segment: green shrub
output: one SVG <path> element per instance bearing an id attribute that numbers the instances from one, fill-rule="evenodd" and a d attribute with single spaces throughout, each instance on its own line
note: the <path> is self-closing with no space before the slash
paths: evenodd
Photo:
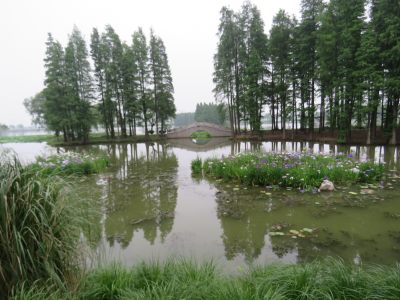
<path id="1" fill-rule="evenodd" d="M 209 132 L 205 131 L 196 131 L 191 134 L 191 137 L 195 139 L 206 139 L 211 138 L 211 136 Z"/>
<path id="2" fill-rule="evenodd" d="M 337 184 L 364 183 L 370 183 L 378 181 L 383 178 L 385 171 L 384 165 L 371 162 L 359 162 L 348 156 L 342 154 L 338 155 L 329 155 L 306 153 L 242 153 L 235 156 L 223 157 L 220 159 L 213 158 L 207 159 L 203 162 L 202 167 L 206 175 L 224 179 L 229 181 L 234 180 L 249 185 L 274 186 L 298 188 L 302 190 L 311 190 L 317 188 L 325 178 Z M 196 169 L 199 169 L 198 162 L 196 162 Z"/>

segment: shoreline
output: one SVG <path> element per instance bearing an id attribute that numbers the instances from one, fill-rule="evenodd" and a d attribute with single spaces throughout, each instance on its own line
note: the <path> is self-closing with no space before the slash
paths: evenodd
<path id="1" fill-rule="evenodd" d="M 312 133 L 306 130 L 297 130 L 293 131 L 289 129 L 284 132 L 281 130 L 263 130 L 259 133 L 243 132 L 237 135 L 226 137 L 226 139 L 235 142 L 247 141 L 252 142 L 296 142 L 321 143 L 333 145 L 354 146 L 396 146 L 400 145 L 400 139 L 396 139 L 396 144 L 389 144 L 389 137 L 381 130 L 377 128 L 376 137 L 367 143 L 368 130 L 364 129 L 353 129 L 350 138 L 348 142 L 341 142 L 339 139 L 339 132 L 326 129 L 322 131 L 317 130 Z M 152 135 L 147 136 L 141 135 L 111 138 L 99 133 L 95 133 L 90 136 L 89 140 L 85 142 L 79 141 L 64 142 L 59 136 L 58 138 L 53 135 L 42 135 L 0 136 L 0 144 L 7 143 L 18 143 L 41 142 L 45 142 L 50 146 L 58 147 L 81 146 L 104 144 L 129 143 L 138 143 L 155 142 L 173 140 L 182 140 L 190 139 L 190 137 L 180 138 L 170 138 L 166 136 Z M 397 130 L 397 136 L 400 136 L 400 130 Z"/>
<path id="2" fill-rule="evenodd" d="M 244 132 L 231 138 L 233 141 L 250 141 L 261 142 L 265 141 L 288 142 L 297 142 L 320 143 L 335 145 L 354 146 L 395 146 L 400 145 L 400 140 L 396 139 L 396 144 L 389 144 L 389 138 L 381 129 L 377 129 L 375 137 L 367 144 L 368 130 L 364 129 L 353 129 L 349 141 L 341 142 L 339 138 L 339 132 L 327 129 L 320 131 L 316 130 L 313 133 L 307 130 L 295 130 L 293 131 L 289 129 L 284 132 L 281 130 L 263 130 L 259 133 Z M 400 134 L 400 130 L 395 131 L 398 137 Z"/>

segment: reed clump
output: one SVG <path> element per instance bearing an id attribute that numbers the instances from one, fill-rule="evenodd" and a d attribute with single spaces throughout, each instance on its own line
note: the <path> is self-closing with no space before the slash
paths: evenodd
<path id="1" fill-rule="evenodd" d="M 11 290 L 16 286 L 22 283 L 29 285 L 39 281 L 45 281 L 55 285 L 60 289 L 65 287 L 72 272 L 77 270 L 76 252 L 80 229 L 80 221 L 73 199 L 66 196 L 67 186 L 63 180 L 56 176 L 49 177 L 37 172 L 30 166 L 23 166 L 15 156 L 3 153 L 0 157 L 0 295 L 10 295 Z"/>

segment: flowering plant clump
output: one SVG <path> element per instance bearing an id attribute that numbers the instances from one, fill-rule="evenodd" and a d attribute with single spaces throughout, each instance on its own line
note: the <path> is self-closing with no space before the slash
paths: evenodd
<path id="1" fill-rule="evenodd" d="M 37 157 L 36 162 L 30 166 L 34 171 L 39 171 L 45 175 L 72 175 L 70 174 L 85 175 L 95 173 L 97 173 L 106 168 L 108 164 L 108 160 L 104 157 L 96 157 L 91 155 L 85 154 L 79 154 L 71 152 L 66 153 L 58 155 L 54 155 L 47 157 Z"/>
<path id="2" fill-rule="evenodd" d="M 242 183 L 250 185 L 290 187 L 302 190 L 312 190 L 319 187 L 322 181 L 327 179 L 336 184 L 349 184 L 358 182 L 369 183 L 381 180 L 385 172 L 385 168 L 383 164 L 379 164 L 369 161 L 361 162 L 354 159 L 351 155 L 337 154 L 317 154 L 303 152 L 299 153 L 240 153 L 234 156 L 222 157 L 221 159 L 213 158 L 206 159 L 202 164 L 202 169 L 205 175 L 211 176 L 228 180 L 236 180 Z"/>

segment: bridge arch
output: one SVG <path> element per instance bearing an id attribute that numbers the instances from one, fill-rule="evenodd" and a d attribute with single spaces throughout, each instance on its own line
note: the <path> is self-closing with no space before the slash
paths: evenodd
<path id="1" fill-rule="evenodd" d="M 172 130 L 167 133 L 167 138 L 190 138 L 192 134 L 193 133 L 199 131 L 206 131 L 213 137 L 228 137 L 232 136 L 231 130 L 225 127 L 211 123 L 203 122 L 196 122 L 185 126 L 177 128 L 176 128 Z"/>

